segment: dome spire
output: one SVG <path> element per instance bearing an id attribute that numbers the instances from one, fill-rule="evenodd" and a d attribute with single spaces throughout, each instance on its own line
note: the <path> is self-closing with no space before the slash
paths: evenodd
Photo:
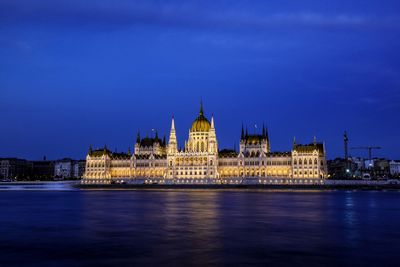
<path id="1" fill-rule="evenodd" d="M 203 116 L 204 115 L 203 108 L 203 104 L 201 99 L 200 104 L 200 113 L 199 111 L 200 116 Z"/>
<path id="2" fill-rule="evenodd" d="M 203 105 L 201 100 L 200 105 L 200 111 L 198 117 L 195 119 L 189 132 L 207 132 L 212 128 L 210 123 L 206 117 L 204 116 Z"/>

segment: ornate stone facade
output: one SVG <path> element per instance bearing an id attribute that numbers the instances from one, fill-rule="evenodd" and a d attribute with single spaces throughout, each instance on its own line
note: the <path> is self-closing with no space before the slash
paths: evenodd
<path id="1" fill-rule="evenodd" d="M 214 120 L 213 116 L 210 121 L 204 116 L 202 104 L 199 114 L 189 131 L 189 137 L 183 148 L 179 151 L 174 118 L 172 120 L 169 141 L 159 139 L 157 132 L 153 139 L 148 137 L 141 139 L 139 133 L 135 145 L 135 153 L 113 153 L 106 148 L 94 150 L 90 148 L 86 160 L 86 171 L 82 183 L 91 184 L 132 183 L 177 184 L 276 184 L 309 184 L 322 183 L 327 175 L 327 168 L 324 143 L 317 143 L 315 137 L 313 143 L 306 145 L 297 144 L 294 140 L 292 151 L 288 152 L 271 152 L 268 131 L 263 125 L 262 134 L 250 134 L 242 128 L 239 153 L 234 150 L 219 150 Z"/>

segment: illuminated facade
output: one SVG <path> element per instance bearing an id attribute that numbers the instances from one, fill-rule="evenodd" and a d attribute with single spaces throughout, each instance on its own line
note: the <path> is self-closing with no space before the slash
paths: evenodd
<path id="1" fill-rule="evenodd" d="M 288 152 L 271 152 L 268 132 L 264 126 L 261 134 L 250 134 L 242 128 L 239 152 L 232 150 L 219 150 L 214 120 L 213 116 L 210 122 L 205 116 L 201 105 L 199 115 L 194 121 L 189 131 L 189 137 L 185 144 L 183 149 L 178 149 L 174 117 L 172 119 L 168 145 L 165 139 L 161 140 L 156 132 L 154 139 L 148 137 L 141 139 L 138 133 L 134 153 L 113 153 L 106 148 L 94 150 L 90 148 L 86 160 L 86 170 L 82 183 L 89 184 L 131 183 L 174 184 L 318 184 L 323 182 L 327 175 L 327 168 L 324 143 L 317 143 L 315 137 L 313 143 L 306 145 L 297 144 L 294 140 L 292 150 Z"/>

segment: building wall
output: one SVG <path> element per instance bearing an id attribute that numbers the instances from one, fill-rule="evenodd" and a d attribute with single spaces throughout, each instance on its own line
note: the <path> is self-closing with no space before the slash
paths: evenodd
<path id="1" fill-rule="evenodd" d="M 396 176 L 400 175 L 400 162 L 392 161 L 390 163 L 390 174 L 394 176 Z"/>
<path id="2" fill-rule="evenodd" d="M 57 161 L 55 162 L 54 171 L 54 176 L 57 178 L 64 178 L 62 179 L 71 178 L 73 175 L 73 161 L 71 160 L 60 160 L 62 161 Z"/>
<path id="3" fill-rule="evenodd" d="M 4 159 L 0 159 L 0 179 L 6 179 L 4 180 L 13 179 L 22 179 L 29 175 L 30 171 L 30 166 L 28 162 L 28 161 L 22 159 L 14 158 L 2 158 Z"/>
<path id="4" fill-rule="evenodd" d="M 292 151 L 292 161 L 293 177 L 296 178 L 327 178 L 327 165 L 325 155 L 321 154 L 316 150 L 315 150 L 311 152 L 306 152 Z"/>
<path id="5" fill-rule="evenodd" d="M 171 157 L 165 157 L 157 159 L 154 157 L 142 158 L 135 155 L 128 159 L 118 160 L 113 160 L 107 155 L 94 157 L 88 155 L 87 160 L 85 178 L 102 180 L 106 179 L 110 180 L 116 178 L 146 178 L 169 179 L 214 179 L 235 177 L 240 178 L 250 177 L 261 178 L 272 178 L 315 179 L 326 178 L 327 174 L 327 170 L 325 156 L 317 151 L 312 151 L 307 153 L 295 151 L 291 153 L 269 153 L 262 157 L 245 157 L 240 154 L 235 157 L 224 157 L 218 158 L 218 155 L 208 155 L 207 153 L 197 152 L 190 153 L 184 152 L 179 152 Z"/>

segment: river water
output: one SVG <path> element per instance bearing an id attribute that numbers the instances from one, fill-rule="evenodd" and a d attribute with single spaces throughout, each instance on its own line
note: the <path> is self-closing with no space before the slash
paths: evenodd
<path id="1" fill-rule="evenodd" d="M 71 191 L 1 190 L 0 195 L 0 266 L 134 266 L 238 266 L 242 265 L 283 266 L 399 266 L 400 238 L 400 192 L 297 191 L 235 190 L 205 190 L 87 191 L 79 190 Z"/>

